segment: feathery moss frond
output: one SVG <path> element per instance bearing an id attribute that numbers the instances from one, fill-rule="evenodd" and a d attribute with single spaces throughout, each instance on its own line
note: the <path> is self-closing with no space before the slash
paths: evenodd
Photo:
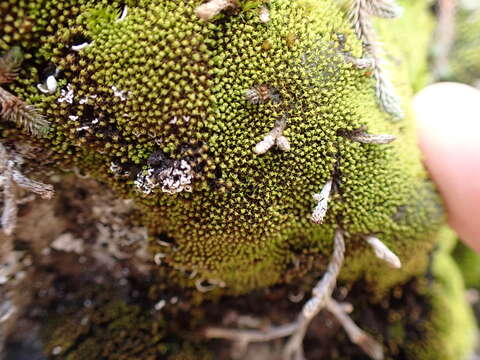
<path id="1" fill-rule="evenodd" d="M 47 132 L 49 127 L 49 122 L 38 111 L 33 105 L 28 105 L 16 96 L 13 95 L 9 92 L 0 87 L 0 117 L 5 120 L 13 122 L 28 130 L 29 133 L 36 136 L 41 135 Z"/>
<path id="2" fill-rule="evenodd" d="M 6 54 L 0 57 L 0 84 L 13 82 L 16 78 L 21 64 L 23 60 L 23 56 L 21 51 L 19 47 L 14 47 L 9 50 Z"/>

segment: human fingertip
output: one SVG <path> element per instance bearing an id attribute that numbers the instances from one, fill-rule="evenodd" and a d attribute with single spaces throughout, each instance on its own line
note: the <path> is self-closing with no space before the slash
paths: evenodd
<path id="1" fill-rule="evenodd" d="M 419 141 L 424 157 L 425 164 L 445 201 L 448 214 L 449 223 L 466 243 L 480 252 L 480 91 L 467 85 L 455 83 L 439 83 L 427 87 L 415 96 L 413 107 L 417 117 L 419 130 Z"/>

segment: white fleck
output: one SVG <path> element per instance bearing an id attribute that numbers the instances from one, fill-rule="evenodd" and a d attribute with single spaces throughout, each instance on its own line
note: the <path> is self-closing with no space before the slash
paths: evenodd
<path id="1" fill-rule="evenodd" d="M 25 267 L 29 267 L 29 266 L 33 265 L 33 262 L 31 258 L 29 257 L 27 258 L 25 258 L 22 262 L 22 263 Z"/>
<path id="2" fill-rule="evenodd" d="M 122 12 L 121 16 L 116 21 L 117 23 L 123 21 L 126 17 L 128 13 L 128 7 L 129 6 L 125 5 Z"/>
<path id="3" fill-rule="evenodd" d="M 159 301 L 154 305 L 154 309 L 157 311 L 159 311 L 166 305 L 166 301 L 163 299 Z"/>
<path id="4" fill-rule="evenodd" d="M 49 75 L 43 84 L 37 84 L 37 88 L 43 93 L 52 94 L 56 91 L 57 87 L 57 81 L 54 75 Z"/>
<path id="5" fill-rule="evenodd" d="M 37 83 L 37 87 L 42 93 L 46 93 L 48 94 L 49 92 L 45 85 L 40 83 L 38 85 Z"/>
<path id="6" fill-rule="evenodd" d="M 71 233 L 64 233 L 54 240 L 51 245 L 52 248 L 59 251 L 69 252 L 73 252 L 79 254 L 83 253 L 84 249 L 82 239 L 74 238 Z"/>
<path id="7" fill-rule="evenodd" d="M 288 138 L 282 135 L 276 139 L 276 144 L 280 150 L 285 151 L 289 151 L 291 148 Z"/>
<path id="8" fill-rule="evenodd" d="M 46 88 L 48 89 L 49 93 L 53 93 L 56 91 L 57 85 L 57 81 L 54 75 L 51 75 L 47 77 L 46 82 Z"/>
<path id="9" fill-rule="evenodd" d="M 0 276 L 0 285 L 2 285 L 8 282 L 9 279 L 8 278 L 6 274 L 1 273 Z"/>
<path id="10" fill-rule="evenodd" d="M 216 286 L 217 285 L 210 282 L 211 281 L 207 281 L 204 279 L 199 279 L 195 282 L 195 286 L 198 292 L 205 293 L 214 290 Z"/>
<path id="11" fill-rule="evenodd" d="M 369 236 L 365 239 L 373 248 L 376 256 L 381 259 L 385 261 L 393 267 L 396 268 L 401 268 L 401 262 L 397 255 L 390 250 L 384 243 L 377 238 L 373 236 Z"/>
<path id="12" fill-rule="evenodd" d="M 156 240 L 157 244 L 160 244 L 158 245 L 166 247 L 170 247 L 173 245 L 169 243 L 161 240 Z"/>
<path id="13" fill-rule="evenodd" d="M 73 102 L 74 96 L 74 91 L 71 85 L 69 84 L 68 83 L 66 91 L 65 89 L 62 89 L 60 95 L 61 95 L 57 100 L 58 103 L 66 102 L 70 104 L 74 103 Z"/>
<path id="14" fill-rule="evenodd" d="M 178 119 L 177 118 L 176 116 L 172 118 L 169 122 L 169 124 L 176 124 Z"/>
<path id="15" fill-rule="evenodd" d="M 96 117 L 92 122 L 92 124 L 97 124 L 99 121 L 98 117 L 97 119 Z"/>
<path id="16" fill-rule="evenodd" d="M 95 95 L 88 95 L 84 97 L 79 100 L 79 104 L 84 104 L 88 103 L 89 99 L 95 99 L 99 96 Z"/>
<path id="17" fill-rule="evenodd" d="M 118 97 L 123 101 L 125 101 L 127 99 L 127 95 L 126 95 L 125 91 L 120 90 L 114 86 L 112 86 L 111 89 L 113 90 L 114 94 L 114 96 Z"/>
<path id="18" fill-rule="evenodd" d="M 259 18 L 262 23 L 266 23 L 269 22 L 270 18 L 270 14 L 269 9 L 265 6 L 263 6 L 260 10 Z"/>
<path id="19" fill-rule="evenodd" d="M 255 153 L 260 155 L 265 153 L 274 145 L 275 141 L 275 136 L 270 133 L 265 136 L 263 140 L 261 141 L 255 146 L 254 151 Z"/>
<path id="20" fill-rule="evenodd" d="M 298 292 L 300 293 L 295 294 L 290 292 L 288 295 L 289 302 L 290 301 L 294 303 L 298 303 L 303 300 L 305 296 L 305 292 L 303 291 Z"/>
<path id="21" fill-rule="evenodd" d="M 11 301 L 7 300 L 0 305 L 0 323 L 7 321 L 16 311 L 17 310 L 15 306 L 13 305 Z"/>
<path id="22" fill-rule="evenodd" d="M 162 259 L 166 257 L 166 254 L 161 253 L 157 253 L 156 255 L 155 253 L 154 260 L 155 264 L 158 265 L 158 266 L 162 264 Z"/>
<path id="23" fill-rule="evenodd" d="M 88 126 L 84 126 L 76 128 L 77 133 L 78 132 L 90 129 L 90 127 Z"/>
<path id="24" fill-rule="evenodd" d="M 73 115 L 69 115 L 69 119 L 73 121 L 77 121 L 79 117 L 80 116 Z"/>
<path id="25" fill-rule="evenodd" d="M 263 140 L 256 144 L 255 149 L 254 147 L 254 152 L 259 155 L 266 153 L 275 143 L 281 151 L 290 151 L 290 143 L 288 139 L 282 134 L 286 126 L 286 121 L 283 117 L 281 120 L 277 120 L 273 129 L 269 133 L 264 136 Z"/>
<path id="26" fill-rule="evenodd" d="M 92 42 L 88 43 L 90 42 L 85 42 L 81 44 L 72 46 L 71 49 L 75 51 L 80 51 L 85 48 L 93 44 L 94 42 L 93 40 Z"/>
<path id="27" fill-rule="evenodd" d="M 89 316 L 85 316 L 81 319 L 80 323 L 83 327 L 84 326 L 88 325 L 89 321 Z"/>
<path id="28" fill-rule="evenodd" d="M 58 346 L 54 347 L 52 351 L 52 355 L 54 355 L 55 356 L 60 354 L 62 350 L 62 347 Z"/>

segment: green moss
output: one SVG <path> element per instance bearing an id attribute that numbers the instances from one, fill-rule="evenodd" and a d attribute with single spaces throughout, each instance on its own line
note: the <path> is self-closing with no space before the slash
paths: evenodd
<path id="1" fill-rule="evenodd" d="M 77 360 L 88 359 L 121 360 L 128 360 L 138 357 L 151 360 L 158 359 L 192 360 L 197 359 L 207 360 L 211 358 L 208 351 L 200 348 L 196 345 L 187 343 L 183 340 L 174 337 L 172 333 L 167 333 L 168 325 L 160 313 L 149 313 L 137 305 L 129 305 L 122 301 L 110 301 L 100 304 L 96 304 L 81 308 L 71 308 L 62 314 L 52 316 L 44 330 L 45 354 L 51 355 L 51 359 Z M 195 352 L 199 357 L 194 357 Z"/>
<path id="2" fill-rule="evenodd" d="M 444 251 L 438 251 L 435 256 L 433 263 L 432 274 L 435 280 L 431 289 L 428 294 L 431 308 L 428 320 L 419 326 L 423 331 L 425 340 L 421 343 L 408 346 L 412 358 L 426 360 L 456 360 L 469 359 L 475 346 L 478 331 L 475 322 L 472 310 L 466 299 L 464 283 L 460 271 L 449 253 Z"/>
<path id="3" fill-rule="evenodd" d="M 49 134 L 37 143 L 52 152 L 49 158 L 62 168 L 75 167 L 109 184 L 123 196 L 135 199 L 144 212 L 142 222 L 148 226 L 152 236 L 171 238 L 175 246 L 167 250 L 152 242 L 151 251 L 167 253 L 163 263 L 198 273 L 198 279 L 222 279 L 231 291 L 241 292 L 278 282 L 287 268 L 297 261 L 292 248 L 317 254 L 318 259 L 327 259 L 331 251 L 332 233 L 340 225 L 348 233 L 348 257 L 343 277 L 350 282 L 366 273 L 370 280 L 383 289 L 422 270 L 432 237 L 443 218 L 440 202 L 421 165 L 409 103 L 411 77 L 421 72 L 423 66 L 414 64 L 409 43 L 387 34 L 398 33 L 418 17 L 426 18 L 426 3 L 406 2 L 408 17 L 379 27 L 393 60 L 391 70 L 408 116 L 401 122 L 394 122 L 378 107 L 372 75 L 347 63 L 343 55 L 361 56 L 361 46 L 347 18 L 346 10 L 335 0 L 312 2 L 279 0 L 268 3 L 272 20 L 265 24 L 259 20 L 257 11 L 246 11 L 207 23 L 194 16 L 195 1 L 129 1 L 128 16 L 122 21 L 113 18 L 124 6 L 115 1 L 82 1 L 61 5 L 55 0 L 36 1 L 32 4 L 11 0 L 2 14 L 23 12 L 35 24 L 21 40 L 4 37 L 3 48 L 19 45 L 30 59 L 20 73 L 19 81 L 7 88 L 40 109 L 53 123 Z M 392 278 L 376 276 L 378 261 L 364 243 L 363 235 L 376 234 L 404 260 L 406 271 L 393 273 Z M 293 149 L 287 153 L 274 148 L 259 157 L 252 150 L 280 118 L 287 121 L 286 135 Z M 314 225 L 309 219 L 316 202 L 312 198 L 332 176 L 336 188 L 323 226 Z M 355 143 L 341 134 L 364 126 L 372 133 L 391 133 L 399 138 L 394 144 L 382 146 Z M 58 90 L 53 94 L 40 94 L 35 85 L 43 80 L 49 67 L 61 70 Z M 244 90 L 266 84 L 276 99 L 254 105 L 245 100 Z M 188 185 L 180 192 L 161 179 L 161 171 L 175 166 Z M 150 190 L 147 182 L 152 171 L 160 185 Z M 12 137 L 16 131 L 4 123 L 3 135 Z M 91 44 L 79 52 L 71 49 L 82 42 Z M 421 34 L 422 47 L 429 31 Z"/>
<path id="4" fill-rule="evenodd" d="M 188 345 L 184 345 L 178 354 L 173 355 L 168 358 L 168 360 L 210 360 L 214 359 L 214 358 L 211 353 L 210 353 L 204 349 L 192 346 L 187 344 Z"/>
<path id="5" fill-rule="evenodd" d="M 466 298 L 466 291 L 462 275 L 451 255 L 452 246 L 455 242 L 455 234 L 445 227 L 438 236 L 439 245 L 432 255 L 427 271 L 403 284 L 394 286 L 380 298 L 376 299 L 375 290 L 370 289 L 366 283 L 357 283 L 349 292 L 347 300 L 353 304 L 355 309 L 353 316 L 357 323 L 378 339 L 383 341 L 386 359 L 445 360 L 466 360 L 470 358 L 477 340 L 477 328 L 471 307 Z M 337 344 L 343 350 L 348 344 Z M 373 295 L 365 295 L 372 290 Z"/>
<path id="6" fill-rule="evenodd" d="M 480 288 L 480 255 L 473 250 L 468 247 L 459 241 L 453 253 L 454 258 L 458 265 L 460 269 L 466 285 L 469 288 Z"/>
<path id="7" fill-rule="evenodd" d="M 427 1 L 404 0 L 405 17 L 394 21 L 379 20 L 375 25 L 385 46 L 388 67 L 407 114 L 403 121 L 395 122 L 378 106 L 371 71 L 356 69 L 344 56 L 361 57 L 361 45 L 349 22 L 345 4 L 335 0 L 305 1 L 273 0 L 268 3 L 270 22 L 261 23 L 256 9 L 263 1 L 241 1 L 242 8 L 205 23 L 193 14 L 200 1 L 149 0 L 109 1 L 8 0 L 0 5 L 0 50 L 20 47 L 26 59 L 16 82 L 5 87 L 28 103 L 36 106 L 51 122 L 50 132 L 44 138 L 32 139 L 9 123 L 0 123 L 3 139 L 33 142 L 49 155 L 43 162 L 64 170 L 74 167 L 114 188 L 120 196 L 134 199 L 143 214 L 139 222 L 149 228 L 152 254 L 162 253 L 162 273 L 169 267 L 179 270 L 167 282 L 151 285 L 151 295 L 177 284 L 188 286 L 203 280 L 226 283 L 218 292 L 240 293 L 277 283 L 302 282 L 309 291 L 315 274 L 322 273 L 331 253 L 333 233 L 338 226 L 346 232 L 347 256 L 340 280 L 348 287 L 362 278 L 371 292 L 365 302 L 374 302 L 402 287 L 414 276 L 424 279 L 436 233 L 444 219 L 442 204 L 421 163 L 410 102 L 413 90 L 425 83 L 426 54 L 431 25 Z M 107 359 L 158 358 L 188 359 L 200 353 L 181 342 L 167 340 L 166 319 L 148 315 L 141 307 L 120 302 L 77 311 L 53 324 L 45 350 L 68 360 L 96 358 L 98 351 Z M 447 254 L 451 246 L 444 241 L 434 263 L 434 290 L 423 286 L 431 309 L 424 326 L 422 339 L 406 346 L 410 359 L 461 359 L 472 346 L 473 324 L 463 297 L 463 283 Z M 286 152 L 274 147 L 263 155 L 255 155 L 253 148 L 283 118 L 287 123 L 284 135 L 290 140 L 291 150 Z M 375 257 L 363 238 L 370 233 L 380 238 L 402 259 L 402 270 L 393 270 Z M 333 177 L 335 186 L 324 223 L 319 226 L 309 220 L 315 204 L 313 196 Z M 364 127 L 371 133 L 395 134 L 397 142 L 383 146 L 355 143 L 343 134 Z M 395 346 L 411 338 L 399 315 L 406 314 L 408 304 L 400 304 L 402 311 L 394 312 L 388 332 Z M 40 93 L 37 86 L 58 69 L 58 89 L 52 94 Z M 266 88 L 270 98 L 255 105 L 245 98 L 246 89 Z M 174 168 L 184 183 L 175 188 Z M 117 20 L 126 4 L 129 12 L 121 22 Z M 196 292 L 191 302 L 201 302 L 204 298 Z M 86 44 L 79 52 L 74 48 Z"/>

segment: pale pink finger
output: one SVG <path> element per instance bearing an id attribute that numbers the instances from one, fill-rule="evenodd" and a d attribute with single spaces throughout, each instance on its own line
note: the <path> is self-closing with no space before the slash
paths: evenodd
<path id="1" fill-rule="evenodd" d="M 480 252 L 480 92 L 470 86 L 454 83 L 439 83 L 430 86 L 421 91 L 414 100 L 414 106 L 419 124 L 420 145 L 425 157 L 425 163 L 433 179 L 437 185 L 446 203 L 449 219 L 449 223 L 466 243 Z"/>

